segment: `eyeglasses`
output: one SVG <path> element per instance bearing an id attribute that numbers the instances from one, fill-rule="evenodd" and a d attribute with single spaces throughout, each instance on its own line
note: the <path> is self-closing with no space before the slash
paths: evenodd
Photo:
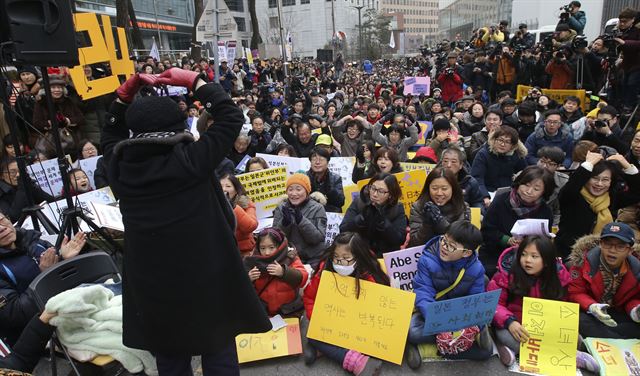
<path id="1" fill-rule="evenodd" d="M 345 266 L 351 265 L 355 260 L 355 258 L 346 259 L 333 257 L 333 262 L 338 265 Z"/>
<path id="2" fill-rule="evenodd" d="M 557 121 L 545 120 L 544 123 L 550 125 L 561 125 L 562 123 L 561 121 Z"/>
<path id="3" fill-rule="evenodd" d="M 548 160 L 539 159 L 538 164 L 542 166 L 545 166 L 551 168 L 556 168 L 560 165 L 558 163 Z"/>
<path id="4" fill-rule="evenodd" d="M 590 180 L 595 183 L 597 182 L 607 184 L 611 183 L 611 178 L 603 177 L 605 178 L 591 177 Z"/>
<path id="5" fill-rule="evenodd" d="M 373 186 L 370 186 L 369 191 L 370 189 L 370 193 L 380 194 L 381 195 L 385 195 L 389 193 L 389 191 L 377 188 Z"/>
<path id="6" fill-rule="evenodd" d="M 613 250 L 616 252 L 623 252 L 627 250 L 629 246 L 628 244 L 622 244 L 616 243 L 618 244 L 613 244 L 601 241 L 600 242 L 600 248 L 608 251 Z"/>
<path id="7" fill-rule="evenodd" d="M 511 139 L 503 138 L 500 138 L 496 139 L 496 142 L 503 145 L 511 145 L 512 143 Z"/>
<path id="8" fill-rule="evenodd" d="M 5 170 L 4 173 L 6 173 L 10 176 L 13 177 L 17 177 L 19 174 L 19 170 L 17 169 L 8 169 L 10 170 Z"/>
<path id="9" fill-rule="evenodd" d="M 442 245 L 448 252 L 453 253 L 459 251 L 463 252 L 468 250 L 464 248 L 454 248 L 452 243 L 451 242 L 446 236 L 442 236 L 441 240 L 442 244 Z"/>

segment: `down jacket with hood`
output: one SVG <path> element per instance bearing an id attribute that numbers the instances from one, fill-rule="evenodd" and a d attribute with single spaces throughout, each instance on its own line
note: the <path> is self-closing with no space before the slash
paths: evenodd
<path id="1" fill-rule="evenodd" d="M 563 125 L 554 136 L 548 135 L 544 128 L 544 123 L 539 123 L 534 132 L 526 139 L 525 146 L 528 152 L 526 160 L 529 165 L 535 165 L 539 159 L 537 155 L 539 149 L 543 147 L 549 147 L 553 146 L 558 147 L 565 152 L 565 158 L 562 164 L 568 169 L 572 162 L 572 157 L 573 145 L 574 143 L 570 126 L 566 124 Z"/>
<path id="2" fill-rule="evenodd" d="M 570 267 L 571 279 L 568 290 L 568 300 L 579 304 L 582 310 L 588 311 L 590 305 L 594 303 L 600 303 L 604 290 L 603 278 L 599 268 L 601 260 L 601 251 L 598 245 L 599 235 L 587 235 L 577 240 L 572 249 L 570 257 L 571 269 Z M 640 259 L 640 243 L 635 243 L 632 254 L 627 257 L 628 268 L 617 291 L 612 300 L 611 308 L 629 314 L 632 309 L 640 305 Z"/>
<path id="3" fill-rule="evenodd" d="M 238 195 L 234 200 L 235 205 L 233 209 L 236 220 L 236 229 L 235 234 L 239 249 L 242 254 L 246 254 L 252 251 L 255 246 L 255 239 L 252 232 L 257 229 L 258 223 L 255 205 L 248 196 Z"/>
<path id="4" fill-rule="evenodd" d="M 259 297 L 267 309 L 268 314 L 272 316 L 278 313 L 283 305 L 294 301 L 298 296 L 298 289 L 303 287 L 306 283 L 309 276 L 294 247 L 289 246 L 286 238 L 275 252 L 268 256 L 262 256 L 256 247 L 252 255 L 245 257 L 244 262 L 247 271 L 251 270 L 255 265 L 261 272 L 261 276 L 253 282 L 254 286 Z M 280 277 L 272 276 L 266 272 L 266 266 L 276 261 L 284 268 L 284 274 Z"/>
<path id="5" fill-rule="evenodd" d="M 498 270 L 489 283 L 487 287 L 487 291 L 502 289 L 494 317 L 493 322 L 497 327 L 507 329 L 510 323 L 514 321 L 522 322 L 522 311 L 523 297 L 519 296 L 515 297 L 508 301 L 510 286 L 510 272 L 512 264 L 519 261 L 515 259 L 517 252 L 517 247 L 510 247 L 500 255 L 498 263 Z M 562 287 L 566 287 L 570 281 L 570 275 L 559 257 L 556 262 L 556 267 L 559 279 Z M 541 295 L 541 281 L 537 277 L 535 281 L 526 297 L 539 298 L 543 298 Z"/>
<path id="6" fill-rule="evenodd" d="M 489 192 L 495 192 L 498 188 L 511 186 L 513 175 L 526 167 L 526 163 L 525 158 L 527 151 L 523 144 L 519 141 L 513 150 L 505 154 L 498 154 L 495 150 L 495 132 L 490 135 L 486 144 L 479 150 L 474 159 L 471 169 L 471 175 L 478 181 L 483 197 L 489 197 Z"/>
<path id="7" fill-rule="evenodd" d="M 470 256 L 451 262 L 443 261 L 440 257 L 440 240 L 442 236 L 438 236 L 431 239 L 425 246 L 421 257 L 418 262 L 417 273 L 413 281 L 413 287 L 416 294 L 415 306 L 419 309 L 421 314 L 426 318 L 426 306 L 436 300 L 436 294 L 452 285 L 456 280 L 461 269 L 465 268 L 465 272 L 460 282 L 450 291 L 441 297 L 440 300 L 446 300 L 481 293 L 485 291 L 484 277 L 485 271 L 475 252 Z"/>

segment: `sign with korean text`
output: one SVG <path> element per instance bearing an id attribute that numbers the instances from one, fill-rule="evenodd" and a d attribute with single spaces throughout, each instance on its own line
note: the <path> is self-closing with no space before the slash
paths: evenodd
<path id="1" fill-rule="evenodd" d="M 578 338 L 579 304 L 573 303 L 525 297 L 523 301 L 522 312 L 522 324 L 529 334 L 529 341 L 520 344 L 520 369 L 525 372 L 549 375 L 567 375 L 576 373 L 576 357 Z"/>
<path id="2" fill-rule="evenodd" d="M 344 215 L 341 213 L 326 212 L 327 220 L 327 224 L 325 238 L 325 245 L 331 245 L 334 239 L 340 232 L 339 227 L 343 219 Z"/>
<path id="3" fill-rule="evenodd" d="M 404 172 L 408 171 L 421 170 L 422 170 L 426 171 L 427 175 L 437 166 L 434 164 L 422 163 L 400 162 L 400 165 Z"/>
<path id="4" fill-rule="evenodd" d="M 254 203 L 256 207 L 257 218 L 260 219 L 273 216 L 273 211 L 286 195 L 286 188 L 287 172 L 285 167 L 278 167 L 237 175 L 237 177 L 244 187 L 248 195 Z"/>
<path id="5" fill-rule="evenodd" d="M 425 316 L 428 318 L 425 323 L 423 335 L 431 335 L 446 332 L 451 332 L 474 326 L 485 325 L 492 321 L 497 305 L 501 290 L 499 289 L 488 292 L 457 298 L 439 301 L 427 304 Z"/>
<path id="6" fill-rule="evenodd" d="M 261 157 L 267 162 L 270 167 L 286 167 L 289 175 L 299 172 L 306 173 L 310 168 L 310 162 L 308 158 L 299 158 L 257 153 L 255 157 Z M 349 185 L 353 184 L 351 178 L 355 161 L 355 157 L 332 157 L 329 162 L 328 169 L 341 177 L 343 186 Z"/>
<path id="7" fill-rule="evenodd" d="M 575 96 L 580 99 L 581 107 L 583 111 L 587 111 L 588 107 L 586 101 L 586 90 L 570 90 L 548 89 L 542 89 L 542 94 L 547 96 L 551 99 L 555 100 L 559 103 L 563 103 L 565 99 L 569 96 Z M 533 87 L 524 85 L 518 85 L 516 93 L 516 101 L 519 103 L 527 97 L 529 91 Z"/>
<path id="8" fill-rule="evenodd" d="M 410 216 L 411 204 L 415 202 L 419 197 L 425 183 L 427 175 L 426 170 L 420 169 L 411 171 L 401 172 L 393 174 L 397 179 L 401 188 L 402 194 L 399 201 L 403 204 L 406 216 Z M 370 182 L 370 178 L 358 181 L 357 185 L 360 189 Z"/>
<path id="9" fill-rule="evenodd" d="M 631 375 L 636 376 L 640 375 L 640 339 L 628 339 L 586 338 L 585 343 L 590 353 L 594 356 L 600 367 L 600 375 L 604 376 L 627 375 Z"/>
<path id="10" fill-rule="evenodd" d="M 94 175 L 95 175 L 95 171 L 97 167 L 97 161 L 103 156 L 98 156 L 89 158 L 79 160 L 79 166 L 86 174 L 90 182 L 91 187 L 95 189 L 96 187 Z"/>
<path id="11" fill-rule="evenodd" d="M 385 270 L 391 281 L 391 286 L 402 290 L 409 291 L 413 290 L 412 282 L 417 272 L 417 266 L 423 250 L 424 245 L 421 245 L 392 252 L 388 252 L 383 254 Z"/>
<path id="12" fill-rule="evenodd" d="M 228 66 L 232 66 L 233 62 L 236 57 L 236 50 L 237 42 L 234 40 L 227 42 L 227 52 Z"/>
<path id="13" fill-rule="evenodd" d="M 117 27 L 118 47 L 116 48 L 111 21 L 108 15 L 100 15 L 102 27 L 100 27 L 96 13 L 76 13 L 73 15 L 76 33 L 87 32 L 90 42 L 88 47 L 78 48 L 80 65 L 68 69 L 70 76 L 79 95 L 85 100 L 114 92 L 120 85 L 118 75 L 122 75 L 128 78 L 135 73 L 133 62 L 129 58 L 129 51 L 124 28 Z M 87 80 L 84 71 L 84 66 L 99 63 L 109 63 L 111 75 L 101 78 Z"/>
<path id="14" fill-rule="evenodd" d="M 93 202 L 101 203 L 106 205 L 116 201 L 110 187 L 104 187 L 104 188 L 81 194 L 73 198 L 73 201 L 76 206 L 82 208 L 84 214 L 89 218 L 95 222 L 95 214 L 90 203 Z M 58 228 L 62 222 L 62 216 L 65 209 L 67 209 L 67 201 L 64 199 L 51 203 L 45 204 L 42 211 L 52 223 L 56 224 Z M 93 230 L 84 222 L 81 222 L 80 227 L 82 231 L 89 232 Z"/>
<path id="15" fill-rule="evenodd" d="M 265 333 L 249 334 L 240 334 L 235 338 L 239 364 L 243 363 L 260 360 L 273 358 L 290 355 L 299 354 L 302 352 L 301 337 L 298 318 L 285 318 L 286 326 L 275 331 L 271 330 Z"/>
<path id="16" fill-rule="evenodd" d="M 45 192 L 55 197 L 61 194 L 63 187 L 62 178 L 58 164 L 58 159 L 50 159 L 41 162 L 37 162 L 31 165 L 27 166 L 27 172 L 31 179 Z"/>
<path id="17" fill-rule="evenodd" d="M 403 95 L 407 95 L 409 94 L 416 95 L 423 94 L 430 95 L 430 77 L 405 77 L 404 82 L 404 86 Z"/>
<path id="18" fill-rule="evenodd" d="M 307 336 L 313 339 L 356 351 L 397 364 L 401 364 L 415 298 L 415 294 L 364 280 L 360 280 L 360 290 L 358 296 L 354 278 L 342 276 L 323 270 Z"/>

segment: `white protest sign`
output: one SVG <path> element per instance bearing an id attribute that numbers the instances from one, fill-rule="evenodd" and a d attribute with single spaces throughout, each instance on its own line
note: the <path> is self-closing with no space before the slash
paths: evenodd
<path id="1" fill-rule="evenodd" d="M 412 282 L 417 272 L 418 262 L 423 252 L 424 245 L 421 245 L 397 251 L 385 253 L 383 255 L 384 262 L 387 274 L 390 279 L 392 287 L 399 288 L 403 290 L 412 291 L 413 289 Z"/>
<path id="2" fill-rule="evenodd" d="M 51 159 L 44 161 L 35 163 L 31 165 L 27 166 L 27 172 L 31 179 L 35 181 L 40 188 L 45 192 L 53 196 L 57 196 L 61 194 L 63 187 L 62 179 L 58 165 L 58 159 Z"/>
<path id="3" fill-rule="evenodd" d="M 104 204 L 112 203 L 116 201 L 109 186 L 101 189 L 92 191 L 73 197 L 74 204 L 82 208 L 85 215 L 90 219 L 95 220 L 95 215 L 89 202 L 96 202 Z M 67 209 L 67 203 L 65 199 L 63 199 L 53 203 L 49 203 L 44 206 L 43 212 L 52 222 L 60 227 L 62 220 L 62 214 L 65 209 Z M 79 226 L 83 231 L 90 232 L 91 228 L 84 222 Z"/>
<path id="4" fill-rule="evenodd" d="M 303 158 L 287 157 L 275 155 L 257 153 L 255 157 L 261 157 L 268 163 L 271 168 L 283 166 L 287 168 L 288 175 L 293 175 L 294 173 L 301 172 L 306 173 L 310 168 L 310 162 L 308 158 Z M 328 169 L 341 177 L 343 186 L 352 185 L 353 183 L 351 178 L 355 161 L 355 157 L 332 157 L 329 162 Z"/>
<path id="5" fill-rule="evenodd" d="M 95 189 L 96 188 L 94 176 L 98 161 L 102 156 L 90 157 L 92 158 L 83 159 L 79 161 L 79 166 L 86 174 L 89 179 L 91 187 Z"/>
<path id="6" fill-rule="evenodd" d="M 98 226 L 110 229 L 119 231 L 124 232 L 124 227 L 121 213 L 118 206 L 107 205 L 96 202 L 90 202 L 91 209 L 94 215 L 94 221 Z"/>
<path id="7" fill-rule="evenodd" d="M 326 213 L 327 217 L 327 224 L 325 238 L 325 244 L 330 245 L 333 241 L 336 236 L 340 233 L 339 227 L 342 221 L 344 216 L 342 213 L 337 213 L 330 212 Z"/>

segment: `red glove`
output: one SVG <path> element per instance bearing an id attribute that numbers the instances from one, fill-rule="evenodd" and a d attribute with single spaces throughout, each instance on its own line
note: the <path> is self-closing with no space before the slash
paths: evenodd
<path id="1" fill-rule="evenodd" d="M 119 87 L 116 91 L 118 98 L 122 101 L 126 103 L 131 103 L 141 86 L 146 85 L 156 85 L 158 79 L 156 76 L 147 74 L 139 74 L 137 73 L 133 75 Z"/>
<path id="2" fill-rule="evenodd" d="M 470 349 L 474 342 L 476 336 L 480 331 L 477 326 L 467 328 L 460 330 L 462 331 L 440 333 L 436 335 L 436 345 L 439 352 L 444 355 L 455 355 L 461 353 Z"/>
<path id="3" fill-rule="evenodd" d="M 194 88 L 197 81 L 200 76 L 200 73 L 182 69 L 180 68 L 173 68 L 166 70 L 161 74 L 159 75 L 158 82 L 160 84 L 178 86 L 185 87 L 192 92 Z"/>

